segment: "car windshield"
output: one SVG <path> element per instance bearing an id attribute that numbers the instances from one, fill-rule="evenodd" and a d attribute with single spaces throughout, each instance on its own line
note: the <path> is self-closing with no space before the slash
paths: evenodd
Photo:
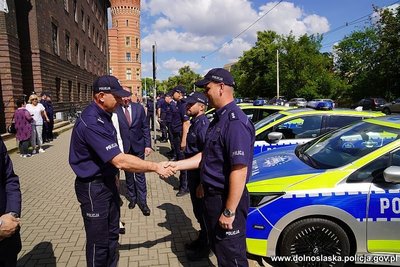
<path id="1" fill-rule="evenodd" d="M 379 148 L 399 139 L 400 131 L 399 129 L 378 125 L 366 122 L 360 122 L 327 134 L 310 142 L 300 146 L 296 150 L 296 154 L 303 162 L 317 169 L 326 169 L 337 168 L 353 162 Z"/>
<path id="2" fill-rule="evenodd" d="M 274 113 L 268 116 L 262 120 L 256 123 L 255 125 L 255 129 L 256 131 L 261 128 L 281 118 L 287 116 L 278 112 L 276 113 Z"/>

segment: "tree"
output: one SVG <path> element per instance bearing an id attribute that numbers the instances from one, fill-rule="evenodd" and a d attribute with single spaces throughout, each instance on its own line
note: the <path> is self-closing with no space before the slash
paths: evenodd
<path id="1" fill-rule="evenodd" d="M 193 91 L 195 82 L 201 79 L 200 75 L 191 70 L 189 66 L 185 66 L 181 68 L 180 68 L 177 75 L 169 77 L 168 80 L 164 81 L 161 85 L 161 87 L 167 91 L 172 89 L 173 88 L 178 85 L 183 85 L 187 90 L 188 92 Z"/>
<path id="2" fill-rule="evenodd" d="M 248 51 L 246 51 L 233 68 L 232 72 L 238 84 L 238 92 L 244 96 L 254 96 L 271 97 L 276 95 L 276 51 L 279 51 L 280 79 L 280 95 L 284 95 L 289 98 L 296 97 L 304 97 L 308 99 L 319 97 L 334 98 L 340 94 L 345 88 L 344 82 L 335 75 L 333 71 L 333 62 L 331 56 L 319 52 L 320 47 L 321 37 L 304 35 L 297 38 L 291 34 L 287 36 L 279 35 L 272 31 L 258 32 L 257 41 L 254 47 Z"/>

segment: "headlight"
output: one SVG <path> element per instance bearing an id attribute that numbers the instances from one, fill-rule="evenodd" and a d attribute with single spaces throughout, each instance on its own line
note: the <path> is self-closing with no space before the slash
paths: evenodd
<path id="1" fill-rule="evenodd" d="M 273 193 L 250 193 L 250 207 L 257 207 L 265 204 L 285 194 L 284 192 L 275 192 Z"/>

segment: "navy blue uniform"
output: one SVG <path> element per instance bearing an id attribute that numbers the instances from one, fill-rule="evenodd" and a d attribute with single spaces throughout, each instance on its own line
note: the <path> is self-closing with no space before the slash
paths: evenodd
<path id="1" fill-rule="evenodd" d="M 152 99 L 147 99 L 146 106 L 147 112 L 146 116 L 148 125 L 149 125 L 151 130 L 154 130 L 154 103 Z"/>
<path id="2" fill-rule="evenodd" d="M 165 120 L 168 134 L 168 138 L 171 144 L 172 155 L 175 159 L 176 157 L 176 152 L 173 145 L 172 146 L 173 136 L 171 124 L 172 122 L 172 111 L 175 109 L 176 105 L 175 101 L 172 100 L 169 104 L 165 101 L 163 105 L 163 109 L 165 110 Z"/>
<path id="3" fill-rule="evenodd" d="M 186 114 L 186 105 L 182 101 L 178 101 L 175 105 L 170 105 L 172 106 L 171 111 L 171 122 L 170 124 L 172 136 L 171 144 L 176 155 L 176 160 L 180 160 L 185 159 L 184 154 L 181 150 L 181 145 L 183 129 L 183 123 L 189 120 L 189 118 Z M 182 192 L 188 192 L 188 188 L 187 177 L 186 171 L 180 171 L 179 182 L 180 180 L 179 191 Z"/>
<path id="4" fill-rule="evenodd" d="M 131 154 L 143 159 L 145 158 L 145 148 L 151 146 L 150 132 L 144 109 L 139 103 L 130 103 L 129 109 L 131 109 L 131 125 L 128 125 L 128 123 L 124 113 L 124 108 L 120 105 L 116 110 L 118 117 L 120 133 L 123 143 L 125 154 Z M 134 173 L 125 171 L 127 189 L 127 193 L 130 200 L 132 203 L 146 204 L 147 193 L 145 173 Z"/>
<path id="5" fill-rule="evenodd" d="M 21 196 L 19 178 L 14 172 L 12 163 L 10 157 L 8 156 L 6 147 L 0 136 L 0 216 L 7 213 L 12 212 L 19 214 L 21 214 Z M 11 237 L 3 239 L 0 243 L 0 266 L 16 266 L 17 260 L 17 256 L 21 249 L 21 240 L 19 231 L 16 231 Z"/>
<path id="6" fill-rule="evenodd" d="M 200 183 L 200 169 L 187 171 L 188 186 L 193 207 L 193 211 L 195 216 L 197 220 L 200 225 L 200 231 L 198 240 L 200 241 L 200 246 L 207 246 L 208 241 L 204 215 L 204 203 L 202 198 L 196 198 L 196 189 Z M 201 116 L 196 117 L 191 120 L 191 125 L 188 131 L 187 138 L 187 142 L 185 150 L 185 157 L 189 158 L 193 156 L 202 151 L 203 151 L 205 143 L 206 133 L 210 122 L 209 121 L 205 114 L 199 115 Z"/>
<path id="7" fill-rule="evenodd" d="M 225 208 L 229 187 L 229 178 L 233 165 L 246 165 L 248 169 L 246 180 L 249 178 L 252 167 L 253 153 L 253 149 L 255 138 L 255 130 L 253 124 L 234 102 L 232 102 L 217 110 L 216 114 L 207 131 L 205 147 L 202 154 L 201 169 L 201 177 L 205 193 L 205 210 L 209 236 L 212 247 L 217 257 L 219 266 L 248 266 L 246 255 L 245 233 L 246 219 L 249 206 L 249 196 L 245 187 L 241 198 L 237 207 L 232 230 L 223 229 L 218 222 L 222 213 Z"/>
<path id="8" fill-rule="evenodd" d="M 166 107 L 164 98 L 160 98 L 157 100 L 156 107 L 158 109 L 160 109 L 160 116 L 159 121 L 160 125 L 161 137 L 161 141 L 166 141 L 167 139 L 167 128 L 165 119 L 166 113 L 165 107 Z"/>
<path id="9" fill-rule="evenodd" d="M 118 169 L 109 162 L 115 157 L 122 152 L 117 143 L 116 131 L 112 123 L 110 114 L 102 109 L 93 101 L 82 113 L 80 118 L 77 119 L 71 137 L 69 160 L 70 165 L 77 177 L 75 183 L 75 189 L 77 198 L 81 205 L 81 209 L 84 222 L 87 239 L 86 248 L 86 257 L 88 266 L 117 266 L 118 258 L 117 252 L 119 233 L 119 221 L 120 215 L 119 196 L 115 181 Z"/>

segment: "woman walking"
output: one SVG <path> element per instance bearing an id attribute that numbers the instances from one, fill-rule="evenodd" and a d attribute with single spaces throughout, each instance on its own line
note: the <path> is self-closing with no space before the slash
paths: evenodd
<path id="1" fill-rule="evenodd" d="M 32 125 L 32 129 L 31 144 L 33 148 L 32 154 L 36 154 L 36 145 L 38 145 L 38 152 L 42 153 L 46 151 L 42 148 L 43 141 L 42 139 L 43 123 L 43 119 L 44 117 L 48 123 L 49 121 L 44 106 L 40 103 L 38 101 L 38 97 L 36 94 L 32 94 L 29 98 L 29 104 L 26 105 L 26 109 L 29 111 L 33 118 Z"/>
<path id="2" fill-rule="evenodd" d="M 20 156 L 23 157 L 30 157 L 31 155 L 28 150 L 32 133 L 32 129 L 31 122 L 33 119 L 30 113 L 25 107 L 25 102 L 22 100 L 18 100 L 16 101 L 17 109 L 14 114 L 14 119 L 16 131 L 16 138 L 19 142 L 19 146 Z"/>

